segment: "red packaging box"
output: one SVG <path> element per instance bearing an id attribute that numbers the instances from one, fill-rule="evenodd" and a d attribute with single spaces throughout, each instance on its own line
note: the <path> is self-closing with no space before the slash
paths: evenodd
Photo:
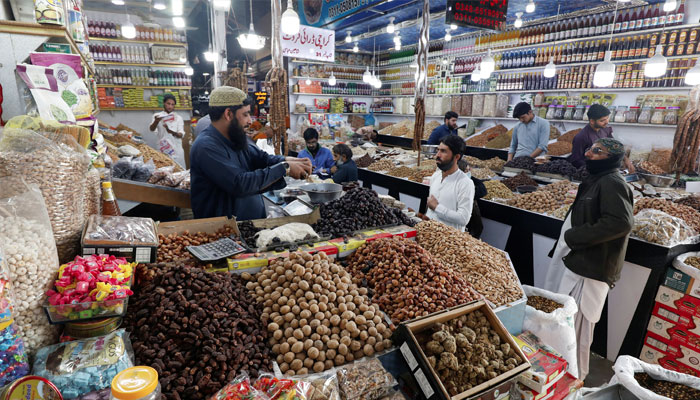
<path id="1" fill-rule="evenodd" d="M 664 357 L 659 360 L 659 365 L 666 369 L 698 377 L 700 377 L 700 374 L 695 370 L 673 359 L 669 356 Z"/>
<path id="2" fill-rule="evenodd" d="M 678 309 L 670 307 L 657 302 L 654 308 L 652 314 L 683 328 L 696 335 L 700 336 L 700 318 L 680 312 Z"/>
<path id="3" fill-rule="evenodd" d="M 688 347 L 696 351 L 700 352 L 700 336 L 689 331 L 688 330 L 669 321 L 665 320 L 658 316 L 652 315 L 648 325 L 648 331 L 653 333 L 665 339 L 675 341 Z"/>
<path id="4" fill-rule="evenodd" d="M 664 286 L 660 286 L 656 297 L 655 301 L 668 307 L 677 309 L 682 314 L 689 316 L 694 316 L 700 319 L 700 299 L 680 292 L 671 288 Z"/>
<path id="5" fill-rule="evenodd" d="M 554 387 L 554 395 L 549 399 L 554 400 L 562 400 L 572 393 L 576 392 L 579 389 L 583 386 L 584 382 L 574 377 L 574 376 L 567 372 L 562 379 L 559 380 Z"/>
<path id="6" fill-rule="evenodd" d="M 402 237 L 407 239 L 416 240 L 417 230 L 408 226 L 404 225 L 398 225 L 400 226 L 384 228 L 385 231 L 391 234 L 395 237 Z"/>
<path id="7" fill-rule="evenodd" d="M 667 355 L 660 350 L 654 348 L 647 345 L 644 345 L 640 353 L 639 359 L 650 364 L 659 364 L 659 360 Z"/>
<path id="8" fill-rule="evenodd" d="M 320 242 L 307 245 L 302 245 L 299 249 L 307 252 L 311 254 L 314 254 L 318 252 L 322 252 L 326 254 L 329 258 L 334 259 L 336 258 L 339 252 L 338 247 L 329 242 L 325 241 L 324 242 Z"/>
<path id="9" fill-rule="evenodd" d="M 645 341 L 645 346 L 653 350 L 658 350 L 664 355 L 658 359 L 659 363 L 662 357 L 668 360 L 673 360 L 695 371 L 695 374 L 700 373 L 700 352 L 674 340 L 665 339 L 651 332 L 648 332 Z"/>

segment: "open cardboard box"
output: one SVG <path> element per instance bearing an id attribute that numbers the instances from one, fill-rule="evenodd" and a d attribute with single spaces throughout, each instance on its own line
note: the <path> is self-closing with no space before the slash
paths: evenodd
<path id="1" fill-rule="evenodd" d="M 228 226 L 232 228 L 237 235 L 240 235 L 235 218 L 217 217 L 212 218 L 198 219 L 171 222 L 163 222 L 158 224 L 156 233 L 165 235 L 174 234 L 178 234 L 187 231 L 192 233 L 201 232 L 210 234 L 215 232 L 220 229 Z"/>
<path id="2" fill-rule="evenodd" d="M 504 383 L 513 379 L 519 374 L 529 369 L 530 365 L 525 355 L 512 337 L 486 302 L 480 300 L 403 323 L 399 326 L 398 337 L 403 339 L 404 343 L 399 347 L 402 353 L 415 377 L 428 400 L 436 399 L 455 400 L 479 398 L 486 399 L 497 397 L 490 394 L 494 389 L 498 390 Z M 472 312 L 479 310 L 486 316 L 493 330 L 499 335 L 502 343 L 507 343 L 524 362 L 511 370 L 455 396 L 451 396 L 442 383 L 436 372 L 429 364 L 426 356 L 415 337 L 435 324 L 441 322 L 446 322 Z"/>

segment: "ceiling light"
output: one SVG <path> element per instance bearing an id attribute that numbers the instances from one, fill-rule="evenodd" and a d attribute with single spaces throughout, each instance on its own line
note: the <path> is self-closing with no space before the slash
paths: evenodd
<path id="1" fill-rule="evenodd" d="M 184 73 L 188 76 L 192 76 L 194 71 L 193 72 L 193 68 L 191 66 L 187 65 L 184 70 Z"/>
<path id="2" fill-rule="evenodd" d="M 459 27 L 455 24 L 453 23 L 451 25 L 450 23 L 450 28 L 451 30 L 455 30 Z"/>
<path id="3" fill-rule="evenodd" d="M 450 33 L 450 30 L 448 29 L 446 29 L 446 35 L 444 36 L 444 40 L 447 42 L 451 41 L 452 37 Z"/>
<path id="4" fill-rule="evenodd" d="M 549 62 L 546 66 L 544 70 L 544 76 L 547 78 L 551 78 L 555 76 L 556 74 L 556 66 L 554 63 L 554 59 L 555 58 L 551 57 Z"/>
<path id="5" fill-rule="evenodd" d="M 212 5 L 216 8 L 223 10 L 229 10 L 231 6 L 231 0 L 214 0 Z"/>
<path id="6" fill-rule="evenodd" d="M 183 15 L 183 0 L 172 0 L 171 4 L 172 12 L 173 16 L 179 16 Z"/>
<path id="7" fill-rule="evenodd" d="M 347 31 L 347 35 L 345 39 L 346 44 L 347 43 L 351 43 L 352 41 L 351 31 Z"/>
<path id="8" fill-rule="evenodd" d="M 516 15 L 517 17 L 514 23 L 514 27 L 517 28 L 518 28 L 522 27 L 523 23 L 522 17 L 523 13 L 521 12 L 517 12 Z"/>
<path id="9" fill-rule="evenodd" d="M 217 55 L 218 57 L 217 53 L 211 50 L 204 52 L 204 57 L 206 61 L 211 62 L 216 62 L 218 58 Z"/>
<path id="10" fill-rule="evenodd" d="M 186 24 L 185 25 L 185 21 L 183 17 L 173 17 L 173 25 L 177 28 L 184 28 Z"/>
<path id="11" fill-rule="evenodd" d="M 121 32 L 122 36 L 126 39 L 132 39 L 136 37 L 136 29 L 134 25 L 129 21 L 126 22 L 126 23 L 121 26 Z"/>
<path id="12" fill-rule="evenodd" d="M 124 5 L 125 3 L 125 1 L 123 0 L 111 0 L 112 4 L 117 5 Z"/>
<path id="13" fill-rule="evenodd" d="M 310 86 L 312 82 L 311 80 L 307 78 L 305 81 L 305 83 L 308 87 L 309 84 Z"/>
<path id="14" fill-rule="evenodd" d="M 240 33 L 237 39 L 242 49 L 258 50 L 264 47 L 265 43 L 265 38 L 256 34 L 254 30 L 254 26 L 251 21 L 249 33 L 246 34 Z"/>
<path id="15" fill-rule="evenodd" d="M 663 6 L 663 11 L 668 13 L 675 10 L 677 6 L 677 1 L 675 0 L 666 0 Z"/>
<path id="16" fill-rule="evenodd" d="M 654 78 L 663 76 L 666 72 L 668 63 L 667 59 L 663 55 L 663 50 L 662 45 L 657 45 L 655 53 L 646 63 L 644 70 L 644 75 L 647 77 Z"/>
<path id="17" fill-rule="evenodd" d="M 491 54 L 491 50 L 489 49 L 486 56 L 482 60 L 480 67 L 483 76 L 490 76 L 490 74 L 494 71 L 495 67 L 495 61 Z"/>
<path id="18" fill-rule="evenodd" d="M 202 73 L 203 77 L 204 75 L 205 77 L 211 75 L 207 72 Z"/>
<path id="19" fill-rule="evenodd" d="M 395 17 L 390 17 L 390 22 L 388 26 L 387 27 L 387 33 L 392 34 L 390 33 L 394 33 L 395 29 L 394 23 Z"/>
<path id="20" fill-rule="evenodd" d="M 368 83 L 369 83 L 372 76 L 371 72 L 369 71 L 369 67 L 366 67 L 366 71 L 363 73 L 362 78 L 363 82 Z"/>
<path id="21" fill-rule="evenodd" d="M 631 2 L 631 0 L 618 0 L 619 3 L 626 3 Z"/>
<path id="22" fill-rule="evenodd" d="M 536 7 L 534 0 L 530 0 L 525 9 L 527 13 L 532 13 L 535 11 Z"/>
<path id="23" fill-rule="evenodd" d="M 472 72 L 471 77 L 471 81 L 474 82 L 478 82 L 481 78 L 481 72 L 479 67 L 478 67 Z"/>
<path id="24" fill-rule="evenodd" d="M 401 42 L 399 41 L 395 43 L 395 49 L 396 51 L 400 51 L 401 49 Z"/>
<path id="25" fill-rule="evenodd" d="M 332 72 L 328 80 L 328 84 L 331 86 L 335 86 L 337 81 L 336 78 Z"/>
<path id="26" fill-rule="evenodd" d="M 694 86 L 700 84 L 700 63 L 696 63 L 696 65 L 687 71 L 685 78 L 685 84 L 692 86 Z"/>
<path id="27" fill-rule="evenodd" d="M 299 33 L 300 27 L 300 20 L 298 15 L 293 7 L 292 0 L 288 0 L 287 7 L 281 18 L 281 26 L 282 32 L 286 35 L 292 36 Z"/>
<path id="28" fill-rule="evenodd" d="M 443 58 L 441 62 L 446 65 L 448 62 L 449 61 L 445 58 Z"/>
<path id="29" fill-rule="evenodd" d="M 161 11 L 166 9 L 167 7 L 163 1 L 164 0 L 156 0 L 153 4 L 153 8 Z"/>
<path id="30" fill-rule="evenodd" d="M 373 80 L 372 84 L 374 88 L 379 89 L 382 87 L 382 83 L 379 77 L 373 74 Z"/>
<path id="31" fill-rule="evenodd" d="M 356 53 L 359 52 L 359 48 L 357 43 L 356 41 L 352 50 Z"/>
<path id="32" fill-rule="evenodd" d="M 615 75 L 615 65 L 611 61 L 611 51 L 606 51 L 605 56 L 604 62 L 600 63 L 596 68 L 594 76 L 594 85 L 597 87 L 608 87 L 612 85 L 614 81 Z"/>

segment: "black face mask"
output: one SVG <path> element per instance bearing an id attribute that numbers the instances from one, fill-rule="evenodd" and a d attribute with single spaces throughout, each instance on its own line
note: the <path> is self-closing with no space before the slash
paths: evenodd
<path id="1" fill-rule="evenodd" d="M 247 148 L 247 136 L 243 128 L 235 118 L 230 124 L 228 130 L 228 134 L 229 138 L 233 144 L 234 149 L 238 150 L 242 150 Z"/>
<path id="2" fill-rule="evenodd" d="M 618 155 L 611 155 L 607 158 L 602 160 L 592 160 L 586 159 L 585 163 L 586 167 L 590 174 L 594 175 L 596 174 L 614 169 L 619 169 L 621 166 L 621 162 L 623 158 L 623 153 Z"/>

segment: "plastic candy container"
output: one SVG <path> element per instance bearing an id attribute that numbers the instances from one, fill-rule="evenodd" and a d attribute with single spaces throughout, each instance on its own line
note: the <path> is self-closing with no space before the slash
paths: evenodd
<path id="1" fill-rule="evenodd" d="M 45 308 L 52 323 L 122 315 L 125 311 L 129 296 L 134 293 L 130 290 L 131 280 L 135 263 L 128 263 L 125 259 L 107 255 L 94 255 L 85 258 L 77 257 L 70 263 L 62 265 L 59 269 L 58 279 L 55 283 L 56 290 L 50 290 L 46 293 L 48 298 Z"/>
<path id="2" fill-rule="evenodd" d="M 44 378 L 36 376 L 26 376 L 15 381 L 3 389 L 0 395 L 0 400 L 63 400 L 63 397 L 55 385 L 48 380 Z"/>
<path id="3" fill-rule="evenodd" d="M 156 370 L 147 366 L 137 366 L 126 369 L 115 376 L 111 384 L 111 394 L 110 399 L 115 400 L 159 400 L 161 396 L 161 388 L 158 379 L 158 374 Z"/>
<path id="4" fill-rule="evenodd" d="M 30 370 L 27 358 L 25 354 L 24 344 L 12 316 L 12 298 L 8 272 L 4 263 L 2 250 L 0 252 L 0 387 L 28 374 Z"/>
<path id="5" fill-rule="evenodd" d="M 81 395 L 109 387 L 117 374 L 122 371 L 133 366 L 131 344 L 124 329 L 121 329 L 109 335 L 58 344 L 42 348 L 37 353 L 33 373 L 48 379 L 57 386 L 65 399 L 73 399 Z"/>

